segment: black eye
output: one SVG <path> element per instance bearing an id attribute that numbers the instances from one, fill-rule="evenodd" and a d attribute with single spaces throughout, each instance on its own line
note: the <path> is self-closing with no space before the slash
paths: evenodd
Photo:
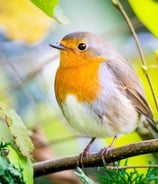
<path id="1" fill-rule="evenodd" d="M 85 50 L 87 47 L 86 43 L 81 43 L 78 45 L 78 49 L 81 50 Z"/>

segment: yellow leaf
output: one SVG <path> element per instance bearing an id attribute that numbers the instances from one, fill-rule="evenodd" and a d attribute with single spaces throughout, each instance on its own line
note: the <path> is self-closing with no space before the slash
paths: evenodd
<path id="1" fill-rule="evenodd" d="M 156 59 L 158 62 L 158 50 L 155 51 Z"/>
<path id="2" fill-rule="evenodd" d="M 137 16 L 150 31 L 157 37 L 158 37 L 158 19 L 157 21 L 158 15 L 158 2 L 157 2 L 153 0 L 128 0 L 128 1 L 130 4 L 133 10 Z"/>
<path id="3" fill-rule="evenodd" d="M 5 0 L 5 4 L 3 0 L 0 0 L 0 25 L 4 26 L 10 38 L 13 39 L 23 40 L 30 43 L 37 41 L 41 39 L 42 39 L 49 29 L 52 24 L 52 19 L 51 19 L 31 2 L 28 0 Z"/>

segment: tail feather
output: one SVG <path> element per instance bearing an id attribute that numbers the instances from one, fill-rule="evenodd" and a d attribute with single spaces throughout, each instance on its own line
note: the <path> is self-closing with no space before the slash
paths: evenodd
<path id="1" fill-rule="evenodd" d="M 152 139 L 157 139 L 158 137 L 158 123 L 157 123 L 153 120 L 145 117 L 144 119 L 144 117 L 142 118 L 141 116 L 139 124 L 136 130 L 137 132 L 143 140 Z"/>

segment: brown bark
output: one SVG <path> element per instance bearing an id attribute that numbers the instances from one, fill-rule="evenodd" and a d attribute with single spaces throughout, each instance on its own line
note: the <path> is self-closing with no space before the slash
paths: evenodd
<path id="1" fill-rule="evenodd" d="M 111 149 L 107 152 L 109 153 L 104 155 L 104 156 L 106 163 L 110 163 L 113 162 L 130 157 L 143 154 L 158 152 L 158 139 L 151 139 L 153 140 L 149 140 L 136 143 L 120 147 L 113 149 Z M 34 177 L 39 176 L 51 173 L 59 172 L 60 171 L 72 169 L 76 169 L 77 166 L 81 167 L 81 166 L 78 161 L 79 160 L 79 156 L 78 155 L 76 156 L 66 157 L 62 158 L 46 160 L 47 161 L 39 162 L 34 164 Z M 89 154 L 88 157 L 84 157 L 83 161 L 84 167 L 94 167 L 103 166 L 102 158 L 100 152 L 93 154 Z"/>

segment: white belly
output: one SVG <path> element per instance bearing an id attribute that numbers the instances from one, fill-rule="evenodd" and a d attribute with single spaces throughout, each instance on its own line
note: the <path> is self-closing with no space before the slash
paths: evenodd
<path id="1" fill-rule="evenodd" d="M 132 131 L 136 128 L 137 120 L 137 114 L 133 106 L 129 103 L 122 103 L 121 109 L 116 109 L 112 109 L 113 104 L 105 101 L 106 102 L 102 104 L 102 99 L 91 104 L 78 102 L 77 98 L 73 95 L 68 95 L 66 99 L 65 104 L 62 104 L 62 109 L 71 126 L 76 130 L 82 134 L 92 137 L 105 137 L 114 136 L 119 134 L 128 133 Z M 121 112 L 121 111 L 123 110 L 124 111 L 123 116 Z M 115 106 L 116 105 L 121 105 L 116 102 Z M 119 110 L 119 112 L 115 112 L 116 110 L 118 111 Z M 129 107 L 124 107 L 127 105 Z M 123 100 L 125 99 L 121 99 L 119 100 Z M 129 112 L 124 112 L 127 111 Z M 103 113 L 106 112 L 108 113 Z"/>

